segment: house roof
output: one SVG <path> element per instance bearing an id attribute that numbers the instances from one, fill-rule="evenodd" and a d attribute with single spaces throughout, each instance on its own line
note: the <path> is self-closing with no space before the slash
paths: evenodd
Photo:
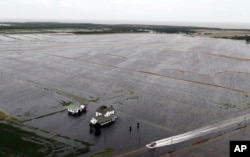
<path id="1" fill-rule="evenodd" d="M 96 112 L 101 113 L 102 113 L 102 115 L 96 116 L 95 115 L 96 121 L 97 119 L 99 123 L 101 123 L 109 120 L 114 118 L 115 116 L 116 118 L 116 114 L 115 113 L 110 115 L 107 117 L 104 116 L 104 114 L 108 113 L 106 112 L 114 111 L 114 109 L 112 105 L 110 107 L 104 106 L 100 106 L 96 111 Z"/>
<path id="2" fill-rule="evenodd" d="M 102 123 L 109 120 L 113 119 L 113 118 L 117 116 L 115 115 L 111 115 L 108 117 L 106 117 L 102 115 L 102 116 L 95 117 L 96 120 L 100 123 Z"/>
<path id="3" fill-rule="evenodd" d="M 70 104 L 72 105 L 67 106 L 68 109 L 75 110 L 79 109 L 79 106 L 74 105 Z"/>
<path id="4" fill-rule="evenodd" d="M 105 106 L 101 106 L 95 111 L 103 114 L 104 114 L 109 111 L 114 111 L 114 109 L 112 105 L 109 107 Z"/>

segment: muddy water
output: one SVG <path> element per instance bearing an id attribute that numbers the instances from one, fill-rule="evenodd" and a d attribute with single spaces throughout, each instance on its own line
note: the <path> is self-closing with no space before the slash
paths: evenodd
<path id="1" fill-rule="evenodd" d="M 194 37 L 181 35 L 155 34 L 123 34 L 101 35 L 83 35 L 33 34 L 29 35 L 0 35 L 0 84 L 0 108 L 11 115 L 21 120 L 30 120 L 24 123 L 69 137 L 79 139 L 94 144 L 93 153 L 109 147 L 114 148 L 114 155 L 123 154 L 136 149 L 139 154 L 133 153 L 129 156 L 153 156 L 165 152 L 169 148 L 164 148 L 154 151 L 143 150 L 144 145 L 155 140 L 186 132 L 210 124 L 249 113 L 250 105 L 250 45 L 242 41 Z M 97 135 L 90 131 L 88 124 L 95 111 L 101 105 L 113 105 L 118 113 L 118 120 L 112 125 L 101 129 L 101 134 Z M 59 103 L 61 101 L 70 101 L 76 104 L 84 103 L 88 104 L 88 112 L 78 117 L 69 116 L 66 111 L 58 112 L 66 108 Z M 140 128 L 135 127 L 139 121 Z M 129 129 L 130 125 L 132 129 L 130 133 Z M 35 119 L 41 116 L 45 117 Z"/>

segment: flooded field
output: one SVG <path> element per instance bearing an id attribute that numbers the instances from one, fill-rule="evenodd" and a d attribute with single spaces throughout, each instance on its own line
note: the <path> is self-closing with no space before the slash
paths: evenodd
<path id="1" fill-rule="evenodd" d="M 250 45 L 242 41 L 185 36 L 180 34 L 118 34 L 96 35 L 48 34 L 0 34 L 0 109 L 27 125 L 39 128 L 93 144 L 92 152 L 80 156 L 89 156 L 106 148 L 113 148 L 113 155 L 120 155 L 133 151 L 128 156 L 155 156 L 168 151 L 168 147 L 152 151 L 145 149 L 145 145 L 153 141 L 186 132 L 221 121 L 247 114 L 250 110 Z M 97 108 L 102 105 L 113 105 L 117 112 L 118 118 L 114 124 L 101 129 L 99 136 L 89 130 L 89 121 L 94 115 Z M 88 111 L 77 117 L 69 116 L 62 101 L 77 104 L 88 104 Z M 210 153 L 215 156 L 210 150 L 215 149 L 216 145 L 208 144 L 203 148 L 200 144 L 177 151 L 176 156 L 190 152 L 190 156 L 194 156 L 194 152 L 189 150 L 200 148 L 203 152 Z M 217 156 L 222 156 L 228 151 L 226 146 Z M 243 138 L 250 140 L 250 135 L 246 134 Z M 140 123 L 140 128 L 135 124 Z M 131 125 L 132 131 L 128 131 Z M 230 136 L 226 137 L 230 140 Z"/>

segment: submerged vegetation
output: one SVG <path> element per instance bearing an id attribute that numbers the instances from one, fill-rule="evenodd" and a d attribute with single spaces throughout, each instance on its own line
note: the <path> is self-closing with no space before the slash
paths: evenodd
<path id="1" fill-rule="evenodd" d="M 60 156 L 64 157 L 71 156 L 76 156 L 90 151 L 91 144 L 58 135 L 53 135 L 49 132 L 45 131 L 42 131 L 45 136 L 42 136 L 36 133 L 42 132 L 38 128 L 34 128 L 24 125 L 18 120 L 8 115 L 0 110 L 0 133 L 1 137 L 0 144 L 0 156 L 24 156 L 22 157 L 31 156 Z M 53 136 L 50 139 L 49 136 Z"/>
<path id="2" fill-rule="evenodd" d="M 70 101 L 60 101 L 59 103 L 63 106 L 68 106 L 72 104 L 72 102 Z"/>
<path id="3" fill-rule="evenodd" d="M 228 103 L 221 103 L 220 106 L 220 108 L 229 109 L 238 107 L 234 104 Z"/>
<path id="4" fill-rule="evenodd" d="M 0 120 L 0 132 L 1 136 L 0 145 L 0 156 L 38 156 L 74 156 L 82 154 L 88 152 L 90 148 L 88 147 L 91 145 L 86 145 L 80 144 L 79 146 L 75 145 L 74 146 L 66 143 L 60 142 L 52 138 L 48 138 L 40 136 L 32 132 L 24 130 L 19 126 L 14 125 L 7 123 L 2 123 Z"/>

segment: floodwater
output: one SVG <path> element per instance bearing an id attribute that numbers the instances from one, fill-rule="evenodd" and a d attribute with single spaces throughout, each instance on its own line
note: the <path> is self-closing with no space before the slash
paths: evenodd
<path id="1" fill-rule="evenodd" d="M 179 34 L 120 34 L 98 35 L 48 34 L 0 34 L 0 109 L 29 125 L 94 144 L 91 154 L 82 154 L 86 157 L 105 148 L 114 148 L 114 155 L 125 154 L 132 151 L 128 156 L 148 156 L 157 155 L 167 151 L 168 148 L 151 151 L 144 149 L 145 145 L 153 141 L 186 132 L 227 119 L 244 115 L 250 112 L 250 44 L 240 41 L 187 36 Z M 96 110 L 100 105 L 112 105 L 117 110 L 118 118 L 114 124 L 101 129 L 100 136 L 90 131 L 89 122 Z M 88 111 L 77 117 L 68 116 L 67 111 L 58 112 L 66 108 L 59 103 L 62 101 L 70 101 L 76 104 L 84 103 L 88 105 Z M 136 128 L 139 121 L 140 127 Z M 129 129 L 130 125 L 132 129 L 130 133 Z"/>

